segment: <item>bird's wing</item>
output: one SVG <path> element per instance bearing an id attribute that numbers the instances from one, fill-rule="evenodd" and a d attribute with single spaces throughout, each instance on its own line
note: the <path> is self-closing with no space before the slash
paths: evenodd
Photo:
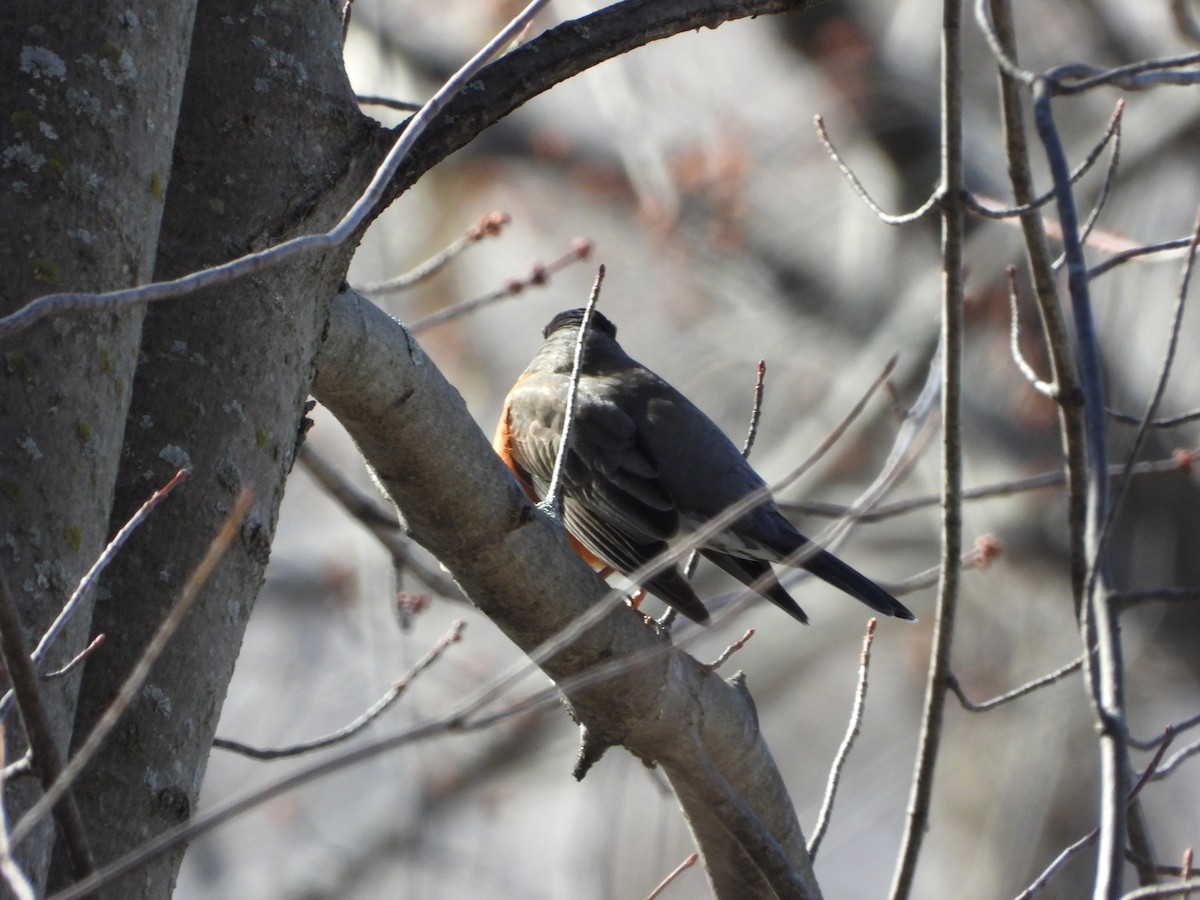
<path id="1" fill-rule="evenodd" d="M 666 550 L 679 528 L 678 510 L 662 479 L 659 465 L 630 417 L 601 393 L 588 390 L 585 378 L 577 398 L 569 450 L 564 461 L 563 486 L 565 525 L 586 548 L 622 573 L 629 574 Z M 547 493 L 560 440 L 567 385 L 566 378 L 532 378 L 519 386 L 522 396 L 512 404 L 513 461 L 528 477 L 540 498 Z M 672 566 L 644 582 L 642 586 L 698 622 L 707 620 L 707 612 L 688 584 Z"/>

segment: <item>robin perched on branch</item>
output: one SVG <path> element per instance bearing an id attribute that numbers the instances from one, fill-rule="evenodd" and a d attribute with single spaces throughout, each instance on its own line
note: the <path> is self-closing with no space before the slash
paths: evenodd
<path id="1" fill-rule="evenodd" d="M 804 624 L 807 615 L 777 580 L 770 564 L 791 561 L 885 615 L 912 620 L 912 613 L 883 588 L 800 534 L 780 512 L 749 463 L 714 422 L 671 385 L 627 355 L 616 340 L 616 328 L 604 315 L 593 311 L 584 345 L 582 365 L 562 479 L 562 517 L 574 548 L 593 568 L 609 567 L 627 576 L 755 491 L 764 499 L 706 540 L 698 551 L 708 559 Z M 543 346 L 507 396 L 494 440 L 494 447 L 533 501 L 540 502 L 548 491 L 561 438 L 583 309 L 560 312 L 545 328 Z M 638 585 L 696 622 L 706 622 L 708 611 L 674 563 Z"/>

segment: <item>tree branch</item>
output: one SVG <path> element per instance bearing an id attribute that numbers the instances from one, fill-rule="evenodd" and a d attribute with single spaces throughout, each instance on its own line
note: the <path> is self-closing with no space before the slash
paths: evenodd
<path id="1" fill-rule="evenodd" d="M 349 430 L 404 517 L 410 534 L 442 561 L 475 604 L 527 653 L 571 626 L 608 593 L 605 584 L 569 547 L 564 532 L 533 506 L 490 447 L 458 396 L 403 328 L 354 291 L 337 297 L 313 392 Z M 566 691 L 573 714 L 604 744 L 622 744 L 642 760 L 661 764 L 684 807 L 718 896 L 768 896 L 779 878 L 806 888 L 785 896 L 819 896 L 801 831 L 785 788 L 758 731 L 751 699 L 645 628 L 639 617 L 618 606 L 540 663 L 556 683 L 624 658 L 641 657 L 639 664 L 623 666 L 605 680 L 588 681 Z M 705 803 L 719 796 L 749 812 L 734 835 Z M 756 821 L 764 828 L 755 847 L 745 842 Z"/>

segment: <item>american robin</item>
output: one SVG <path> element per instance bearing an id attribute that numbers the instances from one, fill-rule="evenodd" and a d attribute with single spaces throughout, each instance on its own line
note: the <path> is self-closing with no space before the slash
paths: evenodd
<path id="1" fill-rule="evenodd" d="M 573 546 L 594 568 L 609 567 L 627 575 L 753 492 L 764 489 L 764 482 L 714 422 L 671 385 L 627 355 L 616 340 L 616 328 L 604 315 L 593 311 L 585 345 L 569 447 L 563 465 L 563 516 Z M 807 616 L 776 578 L 770 565 L 802 552 L 798 565 L 883 614 L 913 620 L 912 613 L 881 587 L 799 533 L 764 491 L 764 501 L 708 540 L 699 550 L 707 559 L 772 602 L 804 624 Z M 561 312 L 543 329 L 545 343 L 507 396 L 493 446 L 535 503 L 545 497 L 558 451 L 583 309 Z M 707 622 L 708 611 L 674 564 L 639 585 L 696 622 Z"/>

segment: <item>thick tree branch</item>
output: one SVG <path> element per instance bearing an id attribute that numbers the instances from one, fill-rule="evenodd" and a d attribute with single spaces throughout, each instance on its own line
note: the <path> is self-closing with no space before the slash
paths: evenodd
<path id="1" fill-rule="evenodd" d="M 387 494 L 398 504 L 411 535 L 441 559 L 474 603 L 527 653 L 559 633 L 603 598 L 606 586 L 569 548 L 563 531 L 532 505 L 488 445 L 459 396 L 402 327 L 354 291 L 337 297 L 313 392 L 351 432 Z M 629 610 L 619 607 L 542 664 L 556 682 L 619 659 L 647 653 L 650 660 L 621 670 L 611 678 L 568 691 L 572 712 L 602 743 L 621 744 L 643 760 L 661 765 L 675 788 L 706 861 L 717 896 L 819 896 L 802 835 L 786 790 L 758 730 L 751 698 L 668 645 Z M 740 828 L 730 828 L 710 805 L 717 796 L 743 811 Z M 756 821 L 765 829 L 756 843 L 746 840 Z"/>

